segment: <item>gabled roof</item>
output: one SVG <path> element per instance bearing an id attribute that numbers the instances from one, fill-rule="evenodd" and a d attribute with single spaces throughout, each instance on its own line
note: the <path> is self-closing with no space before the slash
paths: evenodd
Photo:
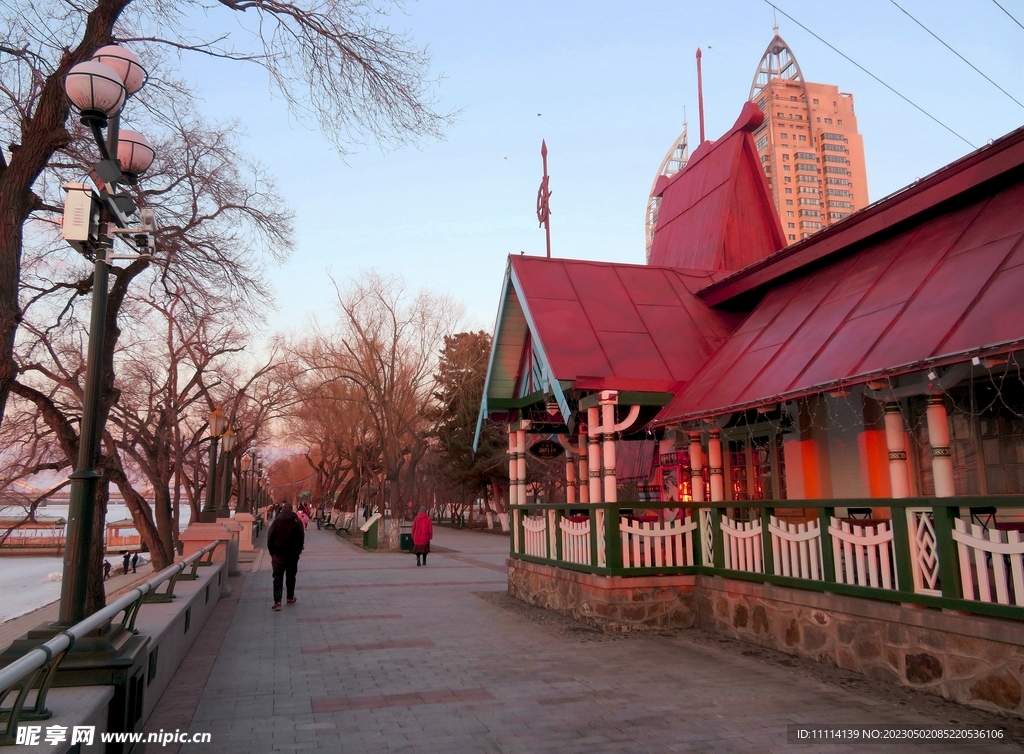
<path id="1" fill-rule="evenodd" d="M 738 320 L 734 314 L 715 312 L 694 295 L 720 273 L 585 261 L 511 255 L 506 274 L 480 416 L 509 400 L 524 397 L 523 381 L 529 379 L 534 389 L 546 391 L 558 402 L 566 421 L 571 416 L 563 392 L 568 389 L 591 391 L 606 389 L 648 392 L 673 392 L 693 376 L 724 341 Z"/>
<path id="2" fill-rule="evenodd" d="M 948 171 L 949 186 L 934 182 L 916 197 L 899 195 L 888 200 L 894 207 L 876 206 L 874 214 L 897 213 L 888 233 L 844 249 L 839 240 L 824 236 L 820 244 L 831 253 L 827 261 L 815 253 L 814 243 L 801 243 L 803 253 L 781 255 L 778 264 L 786 274 L 770 285 L 770 264 L 756 265 L 751 274 L 754 280 L 767 280 L 768 293 L 702 370 L 657 417 L 658 424 L 730 412 L 845 385 L 1008 350 L 1024 343 L 1024 319 L 1020 315 L 1024 276 L 1024 140 L 1019 138 L 1018 169 L 1007 173 L 1005 163 L 1002 180 L 973 184 L 965 194 L 962 171 Z M 740 289 L 749 284 L 742 273 L 710 287 L 722 291 L 731 282 Z M 922 206 L 927 197 L 949 200 L 955 186 L 961 189 L 958 201 Z M 993 166 L 972 162 L 975 178 L 994 175 Z M 863 228 L 852 222 L 847 239 L 861 240 Z M 906 215 L 906 201 L 919 210 L 911 222 Z M 802 269 L 792 269 L 802 255 L 805 261 Z M 862 223 L 871 224 L 870 209 Z"/>
<path id="3" fill-rule="evenodd" d="M 685 168 L 671 177 L 660 180 L 661 201 L 649 262 L 653 266 L 736 271 L 760 260 L 785 246 L 784 234 L 755 146 L 752 134 L 763 122 L 764 116 L 755 104 L 747 102 L 733 128 L 715 142 L 705 142 L 696 149 Z"/>

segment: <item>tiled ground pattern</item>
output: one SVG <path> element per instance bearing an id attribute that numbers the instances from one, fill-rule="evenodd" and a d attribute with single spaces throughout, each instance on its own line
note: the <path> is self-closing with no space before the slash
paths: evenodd
<path id="1" fill-rule="evenodd" d="M 933 746 L 787 745 L 786 723 L 936 724 L 945 722 L 730 651 L 688 641 L 684 633 L 611 641 L 586 641 L 500 607 L 475 593 L 505 591 L 506 539 L 486 534 L 438 529 L 434 543 L 450 551 L 431 553 L 428 566 L 417 568 L 412 555 L 368 553 L 311 526 L 298 576 L 298 604 L 272 613 L 269 558 L 264 558 L 262 570 L 231 581 L 240 592 L 237 605 L 223 604 L 232 619 L 207 680 L 195 663 L 184 663 L 167 704 L 187 708 L 190 684 L 195 708 L 189 730 L 212 733 L 214 744 L 182 746 L 182 752 L 267 752 L 321 749 L 338 752 L 415 752 L 419 754 L 462 752 L 782 752 L 934 751 L 995 752 L 1018 750 L 1011 746 Z"/>

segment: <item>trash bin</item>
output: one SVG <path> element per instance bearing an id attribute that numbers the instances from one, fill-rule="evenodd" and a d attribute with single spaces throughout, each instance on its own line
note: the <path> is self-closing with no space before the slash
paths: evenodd
<path id="1" fill-rule="evenodd" d="M 363 535 L 363 547 L 367 549 L 378 549 L 378 535 L 379 529 L 378 524 L 381 517 L 380 514 L 374 514 L 361 528 Z"/>
<path id="2" fill-rule="evenodd" d="M 413 552 L 413 544 L 412 533 L 400 533 L 400 550 L 407 552 Z"/>

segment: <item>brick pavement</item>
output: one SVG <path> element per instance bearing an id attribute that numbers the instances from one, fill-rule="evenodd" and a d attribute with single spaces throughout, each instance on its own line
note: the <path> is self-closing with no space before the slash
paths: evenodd
<path id="1" fill-rule="evenodd" d="M 182 746 L 182 752 L 286 752 L 317 748 L 340 752 L 702 752 L 932 751 L 983 752 L 1020 751 L 1016 746 L 928 746 L 786 745 L 786 723 L 931 724 L 972 721 L 977 712 L 937 705 L 929 714 L 735 652 L 688 639 L 686 632 L 596 641 L 502 606 L 495 595 L 505 591 L 506 540 L 492 535 L 436 528 L 435 544 L 451 551 L 431 553 L 428 566 L 418 569 L 411 554 L 369 553 L 311 526 L 298 576 L 297 604 L 272 613 L 269 561 L 245 578 L 231 622 L 208 679 L 186 662 L 175 679 L 176 689 L 192 684 L 199 699 L 188 730 L 212 733 L 213 744 Z"/>

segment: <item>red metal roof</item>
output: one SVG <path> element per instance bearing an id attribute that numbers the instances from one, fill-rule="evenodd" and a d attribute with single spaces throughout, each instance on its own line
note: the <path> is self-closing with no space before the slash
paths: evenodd
<path id="1" fill-rule="evenodd" d="M 803 276 L 773 287 L 700 373 L 658 417 L 658 423 L 696 418 L 758 405 L 880 375 L 910 371 L 926 365 L 961 360 L 973 354 L 1003 350 L 1024 340 L 1024 319 L 1020 315 L 1024 276 L 1024 181 L 1007 187 L 991 185 L 987 197 L 976 192 L 954 207 L 950 202 L 916 225 L 904 223 L 901 230 L 847 255 L 835 254 L 833 263 L 805 269 Z"/>
<path id="2" fill-rule="evenodd" d="M 556 379 L 572 381 L 580 388 L 673 392 L 696 373 L 706 360 L 723 344 L 738 318 L 732 314 L 713 311 L 694 293 L 721 275 L 712 272 L 512 255 L 510 262 L 511 278 L 535 337 L 539 340 Z"/>
<path id="3" fill-rule="evenodd" d="M 1021 179 L 1006 178 L 1008 174 L 1019 173 L 1024 163 L 1024 128 L 1020 128 L 944 167 L 889 196 L 818 232 L 711 285 L 700 294 L 712 307 L 735 300 L 743 296 L 765 290 L 788 276 L 799 274 L 803 267 L 829 260 L 858 250 L 878 236 L 923 214 L 933 214 L 945 203 L 996 179 L 1011 183 Z"/>
<path id="4" fill-rule="evenodd" d="M 664 182 L 649 263 L 654 266 L 715 270 L 739 270 L 785 247 L 783 232 L 751 134 L 763 121 L 763 113 L 752 103 L 747 102 L 732 129 L 715 142 L 706 142 L 698 147 L 685 168 Z"/>

